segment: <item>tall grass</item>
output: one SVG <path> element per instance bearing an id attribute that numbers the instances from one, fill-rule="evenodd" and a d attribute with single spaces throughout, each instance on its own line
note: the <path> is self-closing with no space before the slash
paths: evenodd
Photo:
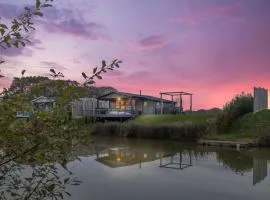
<path id="1" fill-rule="evenodd" d="M 218 133 L 222 133 L 226 132 L 232 123 L 238 118 L 250 112 L 253 112 L 253 96 L 252 98 L 251 94 L 246 94 L 242 93 L 244 94 L 239 95 L 234 98 L 228 103 L 224 106 L 223 111 L 217 116 L 216 125 Z"/>
<path id="2" fill-rule="evenodd" d="M 207 132 L 207 125 L 200 123 L 194 123 L 190 122 L 192 123 L 187 123 L 175 125 L 167 125 L 153 126 L 141 124 L 133 123 L 109 123 L 97 124 L 95 129 L 94 134 L 104 136 L 118 137 L 135 138 L 161 139 L 176 140 L 195 140 L 204 136 Z"/>

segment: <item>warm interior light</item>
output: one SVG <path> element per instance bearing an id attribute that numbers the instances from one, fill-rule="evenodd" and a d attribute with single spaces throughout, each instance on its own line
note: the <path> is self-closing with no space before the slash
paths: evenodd
<path id="1" fill-rule="evenodd" d="M 117 161 L 120 162 L 121 160 L 120 156 L 119 158 L 118 156 Z"/>
<path id="2" fill-rule="evenodd" d="M 118 97 L 117 100 L 120 101 L 121 101 L 121 97 Z"/>
<path id="3" fill-rule="evenodd" d="M 146 152 L 144 155 L 144 158 L 148 158 L 146 157 L 148 156 Z"/>

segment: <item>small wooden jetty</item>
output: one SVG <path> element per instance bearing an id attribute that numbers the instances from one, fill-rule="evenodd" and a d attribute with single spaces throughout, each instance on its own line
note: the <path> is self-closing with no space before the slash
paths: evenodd
<path id="1" fill-rule="evenodd" d="M 199 145 L 210 146 L 228 147 L 231 147 L 239 149 L 242 148 L 247 148 L 257 146 L 253 143 L 247 142 L 233 141 L 229 141 L 213 140 L 198 140 L 197 142 Z"/>

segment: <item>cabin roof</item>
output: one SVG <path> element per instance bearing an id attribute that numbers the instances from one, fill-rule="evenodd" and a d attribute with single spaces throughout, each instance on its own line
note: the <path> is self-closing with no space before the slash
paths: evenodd
<path id="1" fill-rule="evenodd" d="M 52 98 L 48 97 L 41 96 L 37 98 L 36 98 L 31 101 L 32 104 L 47 103 L 52 103 L 56 101 Z"/>
<path id="2" fill-rule="evenodd" d="M 114 94 L 122 98 L 134 98 L 148 100 L 158 102 L 162 101 L 161 100 L 161 99 L 157 97 L 146 95 L 135 94 L 131 93 L 123 92 L 113 91 L 99 97 L 98 99 L 105 99 L 103 100 L 115 99 L 115 97 L 111 95 L 113 95 Z M 163 98 L 163 102 L 171 103 L 171 101 L 164 99 Z"/>

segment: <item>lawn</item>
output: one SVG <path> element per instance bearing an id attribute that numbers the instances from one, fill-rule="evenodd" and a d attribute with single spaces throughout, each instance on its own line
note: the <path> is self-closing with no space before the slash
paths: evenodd
<path id="1" fill-rule="evenodd" d="M 144 115 L 139 117 L 135 119 L 135 123 L 140 124 L 150 125 L 154 126 L 159 125 L 170 125 L 186 123 L 190 123 L 194 122 L 199 123 L 206 123 L 210 121 L 215 119 L 215 116 L 212 114 L 190 114 L 188 115 Z"/>

